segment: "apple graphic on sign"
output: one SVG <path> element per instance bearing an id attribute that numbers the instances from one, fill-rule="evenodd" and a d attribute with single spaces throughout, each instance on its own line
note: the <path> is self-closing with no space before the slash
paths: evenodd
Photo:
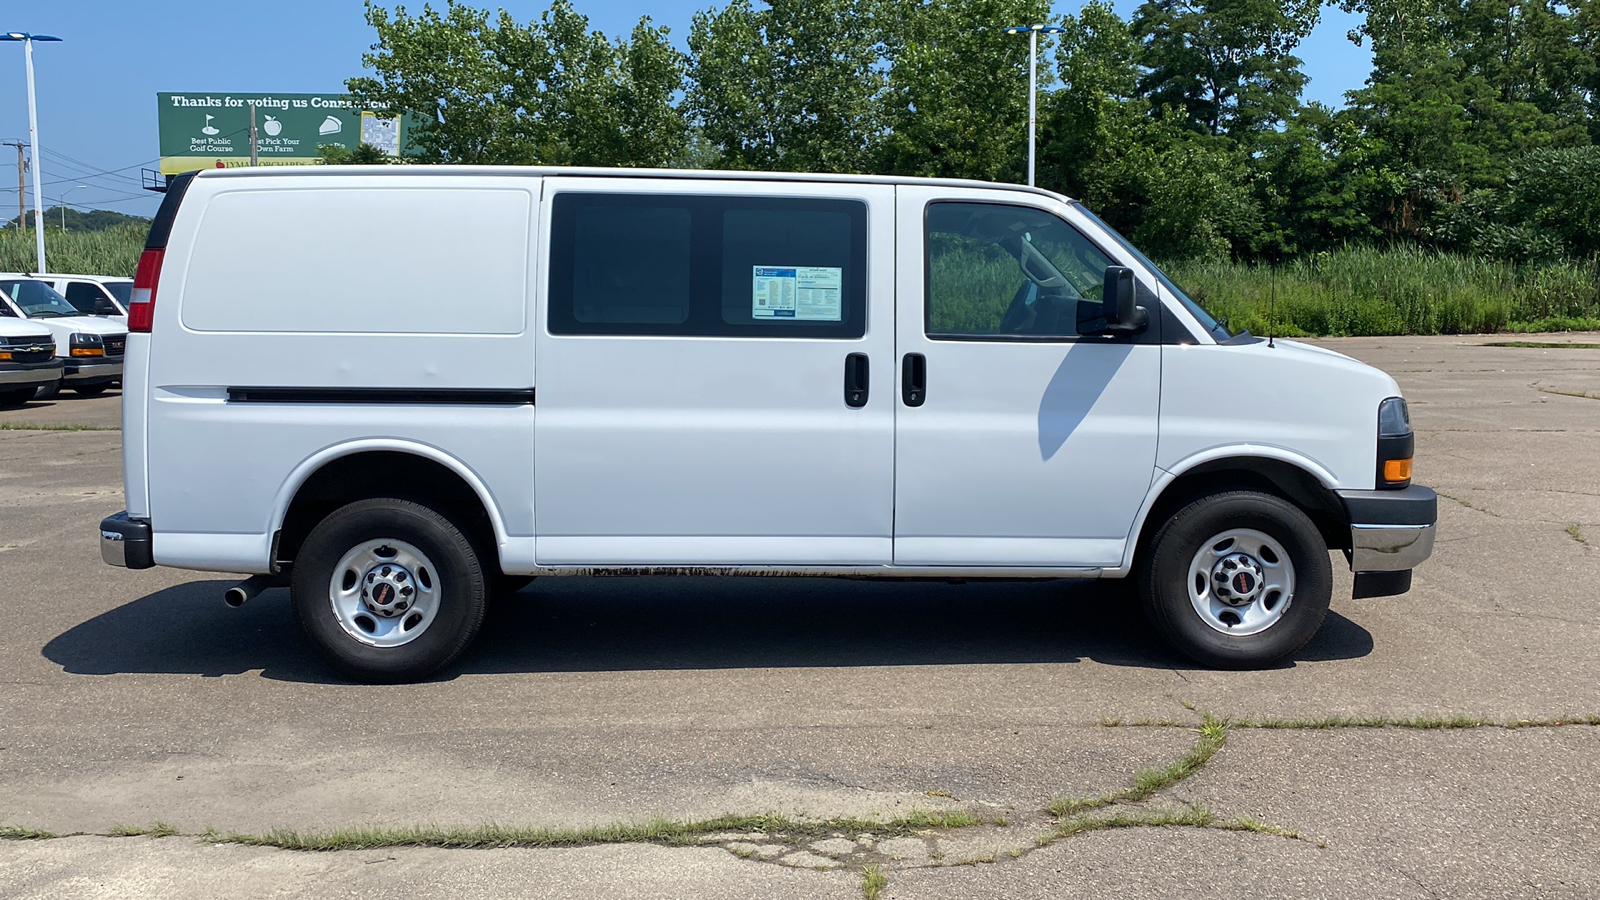
<path id="1" fill-rule="evenodd" d="M 268 115 L 262 129 L 270 136 L 276 137 L 282 132 L 282 123 L 273 117 Z"/>

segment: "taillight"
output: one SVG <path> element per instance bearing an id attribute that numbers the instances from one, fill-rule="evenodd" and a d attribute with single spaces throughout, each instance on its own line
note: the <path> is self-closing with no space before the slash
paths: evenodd
<path id="1" fill-rule="evenodd" d="M 139 259 L 130 298 L 128 313 L 129 331 L 136 333 L 150 333 L 152 324 L 159 278 L 165 249 L 145 249 Z"/>

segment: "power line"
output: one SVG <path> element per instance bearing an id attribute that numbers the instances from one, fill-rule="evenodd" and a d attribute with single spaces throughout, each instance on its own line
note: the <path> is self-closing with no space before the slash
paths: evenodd
<path id="1" fill-rule="evenodd" d="M 87 178 L 105 178 L 135 181 L 132 176 L 117 174 L 129 169 L 147 165 L 150 161 L 143 162 L 117 169 L 107 170 L 100 170 L 92 168 L 86 168 L 75 161 L 52 163 L 71 169 L 77 169 L 81 172 L 70 178 L 59 179 L 45 184 L 61 183 L 63 181 L 79 180 Z M 58 155 L 47 148 L 44 152 L 48 156 L 54 157 Z"/>

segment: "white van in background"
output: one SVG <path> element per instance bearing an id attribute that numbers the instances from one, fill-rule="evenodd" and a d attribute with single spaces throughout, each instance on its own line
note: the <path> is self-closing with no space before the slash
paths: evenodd
<path id="1" fill-rule="evenodd" d="M 48 393 L 59 386 L 63 364 L 55 355 L 55 340 L 50 330 L 39 324 L 16 316 L 4 304 L 0 304 L 0 408 L 10 408 L 29 402 L 41 389 Z"/>
<path id="2" fill-rule="evenodd" d="M 1345 553 L 1360 597 L 1403 593 L 1434 542 L 1436 495 L 1410 483 L 1414 434 L 1394 379 L 1327 349 L 1229 334 L 1130 245 L 1077 203 L 1054 193 L 1011 185 L 889 177 L 494 167 L 273 168 L 206 171 L 174 180 L 154 221 L 133 288 L 123 414 L 126 509 L 101 523 L 102 555 L 110 564 L 254 573 L 226 597 L 237 606 L 268 585 L 287 583 L 302 627 L 328 662 L 362 681 L 414 681 L 452 662 L 478 631 L 491 587 L 504 578 L 606 574 L 746 574 L 958 579 L 1133 578 L 1154 627 L 1181 652 L 1206 665 L 1253 668 L 1289 657 L 1318 631 L 1332 597 L 1331 549 Z"/>
<path id="3" fill-rule="evenodd" d="M 0 306 L 4 306 L 9 314 L 36 322 L 50 331 L 55 340 L 56 354 L 63 364 L 60 386 L 85 396 L 98 396 L 122 378 L 127 327 L 101 316 L 83 315 L 44 278 L 0 273 Z M 42 399 L 55 394 L 47 388 L 38 395 Z"/>
<path id="4" fill-rule="evenodd" d="M 127 304 L 132 290 L 132 279 L 124 277 L 79 275 L 52 273 L 36 277 L 50 282 L 53 288 L 64 296 L 81 314 L 105 317 L 125 327 L 127 323 Z"/>

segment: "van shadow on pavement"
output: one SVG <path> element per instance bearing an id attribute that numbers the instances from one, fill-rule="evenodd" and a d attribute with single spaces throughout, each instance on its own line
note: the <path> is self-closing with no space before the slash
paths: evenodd
<path id="1" fill-rule="evenodd" d="M 437 677 L 447 681 L 461 674 L 793 667 L 829 667 L 1097 662 L 1117 666 L 1191 668 L 1152 635 L 1123 584 L 1070 582 L 988 583 L 869 582 L 828 579 L 686 578 L 546 578 L 492 605 L 485 628 L 460 661 Z M 71 628 L 46 644 L 42 654 L 71 674 L 161 673 L 218 676 L 260 670 L 265 678 L 298 682 L 342 682 L 317 658 L 302 634 L 283 588 L 266 592 L 235 611 L 219 599 L 230 581 L 202 581 L 168 588 L 119 607 Z M 1371 653 L 1374 639 L 1365 628 L 1332 611 L 1317 637 L 1294 658 L 1299 661 L 1357 658 Z"/>

